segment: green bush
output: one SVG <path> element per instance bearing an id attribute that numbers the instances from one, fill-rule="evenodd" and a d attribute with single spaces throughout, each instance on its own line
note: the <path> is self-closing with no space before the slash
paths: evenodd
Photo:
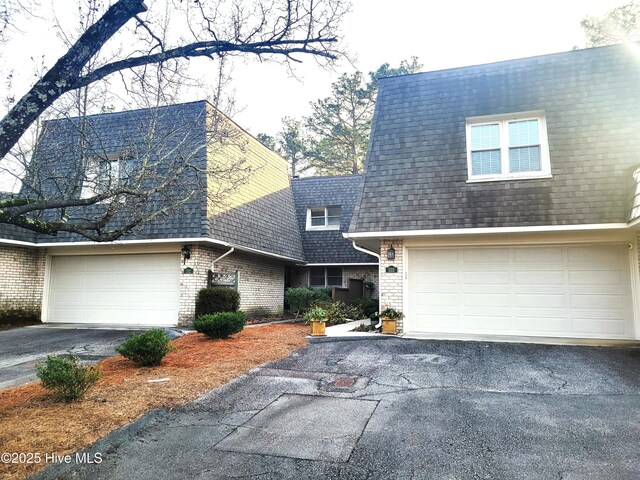
<path id="1" fill-rule="evenodd" d="M 242 312 L 223 312 L 200 316 L 194 321 L 193 326 L 196 331 L 204 334 L 212 338 L 227 338 L 231 335 L 242 331 L 246 323 L 246 315 Z"/>
<path id="2" fill-rule="evenodd" d="M 155 328 L 137 334 L 133 333 L 119 346 L 116 348 L 116 352 L 139 365 L 148 367 L 160 365 L 162 360 L 172 349 L 170 339 L 164 330 Z"/>
<path id="3" fill-rule="evenodd" d="M 327 310 L 327 323 L 331 325 L 346 323 L 347 319 L 354 320 L 358 320 L 364 318 L 363 312 L 356 306 L 348 305 L 340 301 L 331 303 Z"/>
<path id="4" fill-rule="evenodd" d="M 366 298 L 359 301 L 357 305 L 360 309 L 365 317 L 371 318 L 375 313 L 379 311 L 379 300 L 375 299 Z"/>
<path id="5" fill-rule="evenodd" d="M 240 303 L 240 295 L 238 291 L 227 287 L 211 287 L 209 288 L 201 289 L 198 293 L 196 301 L 196 310 L 195 314 L 197 318 L 204 315 L 221 312 L 233 312 L 238 311 Z"/>
<path id="6" fill-rule="evenodd" d="M 79 359 L 76 355 L 71 355 L 67 358 L 60 357 L 53 355 L 49 355 L 45 363 L 36 365 L 37 375 L 46 389 L 52 390 L 57 398 L 62 401 L 69 402 L 82 398 L 85 394 L 100 378 L 102 374 L 98 366 L 83 366 L 78 364 Z"/>
<path id="7" fill-rule="evenodd" d="M 285 302 L 290 305 L 291 310 L 296 312 L 296 316 L 301 312 L 307 310 L 318 302 L 323 301 L 330 301 L 330 290 L 322 288 L 302 287 L 300 288 L 290 288 L 285 291 Z"/>
<path id="8" fill-rule="evenodd" d="M 307 322 L 314 321 L 327 321 L 327 311 L 317 306 L 312 308 L 305 314 L 304 318 Z"/>

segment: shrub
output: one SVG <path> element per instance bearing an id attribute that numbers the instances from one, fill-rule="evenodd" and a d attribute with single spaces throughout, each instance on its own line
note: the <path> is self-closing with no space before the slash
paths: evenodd
<path id="1" fill-rule="evenodd" d="M 231 335 L 242 331 L 246 323 L 246 315 L 242 312 L 223 312 L 200 316 L 194 321 L 193 326 L 196 331 L 204 334 L 212 338 L 227 338 Z"/>
<path id="2" fill-rule="evenodd" d="M 363 313 L 358 307 L 345 304 L 344 302 L 339 301 L 331 303 L 327 311 L 327 322 L 332 325 L 346 323 L 347 319 L 356 320 L 363 318 Z"/>
<path id="3" fill-rule="evenodd" d="M 162 360 L 172 349 L 169 337 L 163 329 L 154 328 L 137 334 L 133 333 L 119 346 L 116 348 L 116 352 L 130 360 L 141 366 L 159 366 Z"/>
<path id="4" fill-rule="evenodd" d="M 76 355 L 71 355 L 67 358 L 60 357 L 53 355 L 49 355 L 45 363 L 36 365 L 37 375 L 46 389 L 52 390 L 57 398 L 62 401 L 69 402 L 82 398 L 85 394 L 101 377 L 101 372 L 98 366 L 83 366 L 78 364 L 79 359 Z"/>
<path id="5" fill-rule="evenodd" d="M 379 311 L 379 300 L 375 299 L 366 298 L 361 300 L 357 304 L 360 309 L 365 317 L 371 318 L 375 313 Z"/>
<path id="6" fill-rule="evenodd" d="M 285 293 L 285 302 L 290 305 L 291 310 L 296 312 L 296 318 L 300 312 L 308 310 L 313 305 L 320 301 L 326 301 L 330 300 L 330 293 L 328 293 L 328 289 L 318 289 L 310 287 L 304 287 L 300 288 L 289 288 Z"/>
<path id="7" fill-rule="evenodd" d="M 379 316 L 382 317 L 388 318 L 390 320 L 398 320 L 402 318 L 403 318 L 404 314 L 401 312 L 394 309 L 390 307 L 386 307 L 382 312 L 380 312 Z"/>
<path id="8" fill-rule="evenodd" d="M 227 287 L 213 287 L 201 289 L 196 300 L 196 318 L 205 315 L 221 312 L 233 312 L 238 311 L 240 303 L 240 295 L 238 291 Z"/>

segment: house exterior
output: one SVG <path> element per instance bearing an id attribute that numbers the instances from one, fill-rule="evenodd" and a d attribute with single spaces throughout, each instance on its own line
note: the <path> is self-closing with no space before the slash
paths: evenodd
<path id="1" fill-rule="evenodd" d="M 448 338 L 487 335 L 613 339 L 640 339 L 637 169 L 640 165 L 640 55 L 627 44 L 381 79 L 362 187 L 347 237 L 380 255 L 380 307 L 389 306 L 404 311 L 401 331 Z M 386 258 L 392 246 L 396 258 Z"/>
<path id="2" fill-rule="evenodd" d="M 373 298 L 377 298 L 378 270 L 378 258 L 370 254 L 354 249 L 352 241 L 346 239 L 343 235 L 348 230 L 362 179 L 362 175 L 346 175 L 342 176 L 324 176 L 300 178 L 296 177 L 292 178 L 292 188 L 298 225 L 302 240 L 306 265 L 293 267 L 291 279 L 291 287 L 309 286 L 319 288 L 341 287 L 348 288 L 350 279 L 361 279 L 374 288 L 365 288 L 365 294 Z"/>
<path id="3" fill-rule="evenodd" d="M 0 238 L 0 298 L 2 311 L 25 311 L 47 322 L 73 322 L 172 325 L 193 321 L 196 292 L 207 285 L 209 270 L 237 284 L 243 310 L 259 309 L 273 312 L 283 308 L 284 268 L 305 262 L 296 219 L 286 161 L 268 149 L 228 119 L 224 119 L 234 139 L 221 148 L 208 144 L 205 132 L 215 117 L 213 107 L 204 101 L 153 109 L 90 116 L 90 148 L 101 149 L 107 158 L 116 158 L 125 145 L 130 148 L 132 140 L 144 136 L 149 118 L 153 114 L 155 135 L 162 139 L 168 150 L 180 156 L 182 146 L 186 147 L 194 165 L 204 171 L 209 164 L 241 158 L 252 171 L 245 182 L 238 185 L 225 205 L 213 204 L 203 189 L 218 188 L 214 178 L 206 178 L 203 186 L 188 178 L 182 185 L 198 191 L 188 202 L 166 216 L 155 219 L 130 236 L 109 244 L 99 244 L 65 233 L 55 236 L 39 235 L 14 227 L 2 226 Z M 48 144 L 63 138 L 72 138 L 75 130 L 68 120 L 60 120 L 48 125 L 40 142 L 42 152 Z M 187 259 L 181 253 L 184 247 L 190 252 Z M 184 127 L 176 131 L 176 123 Z M 65 158 L 60 164 L 73 161 Z"/>

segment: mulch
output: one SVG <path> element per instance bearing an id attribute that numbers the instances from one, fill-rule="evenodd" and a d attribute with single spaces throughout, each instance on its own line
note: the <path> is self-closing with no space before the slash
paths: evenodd
<path id="1" fill-rule="evenodd" d="M 212 340 L 201 334 L 190 334 L 173 341 L 176 350 L 168 354 L 159 367 L 141 368 L 121 356 L 113 357 L 99 363 L 104 376 L 82 401 L 67 404 L 55 402 L 47 391 L 36 383 L 0 391 L 0 444 L 2 452 L 40 452 L 43 457 L 47 452 L 62 455 L 72 453 L 88 446 L 115 429 L 127 424 L 154 408 L 176 408 L 264 363 L 282 358 L 307 344 L 308 327 L 297 324 L 278 324 L 246 329 L 226 340 Z M 47 466 L 43 464 L 0 464 L 0 478 L 24 478 Z M 169 377 L 168 381 L 153 383 L 147 381 Z"/>

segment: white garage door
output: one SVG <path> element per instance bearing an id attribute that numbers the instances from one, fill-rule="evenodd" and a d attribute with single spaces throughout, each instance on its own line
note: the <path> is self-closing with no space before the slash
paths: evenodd
<path id="1" fill-rule="evenodd" d="M 415 332 L 489 334 L 586 338 L 634 338 L 629 251 L 627 245 L 567 245 L 536 247 L 489 247 L 445 249 L 408 249 L 409 309 L 406 330 Z"/>
<path id="2" fill-rule="evenodd" d="M 53 256 L 51 262 L 47 317 L 49 322 L 128 324 L 157 325 L 176 325 L 178 320 L 178 312 L 180 259 L 178 254 L 144 254 L 138 255 Z"/>

